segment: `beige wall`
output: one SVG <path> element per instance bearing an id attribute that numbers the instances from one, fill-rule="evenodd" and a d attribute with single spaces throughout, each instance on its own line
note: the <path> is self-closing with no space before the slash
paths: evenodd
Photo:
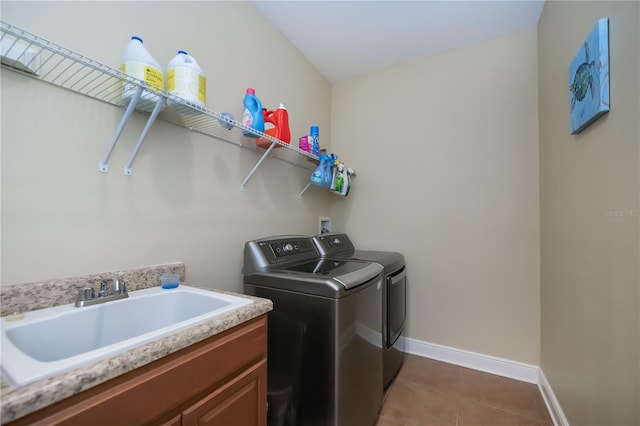
<path id="1" fill-rule="evenodd" d="M 310 124 L 319 124 L 326 143 L 360 174 L 348 199 L 340 199 L 314 187 L 298 200 L 309 173 L 276 160 L 267 160 L 242 193 L 238 186 L 258 158 L 257 154 L 162 122 L 156 123 L 136 160 L 131 178 L 120 172 L 145 121 L 137 113 L 111 158 L 109 174 L 98 173 L 97 164 L 123 111 L 2 70 L 1 189 L 1 283 L 6 284 L 183 260 L 190 283 L 240 291 L 242 243 L 271 233 L 316 233 L 318 216 L 332 216 L 334 229 L 347 231 L 361 248 L 396 250 L 405 253 L 409 270 L 409 337 L 542 366 L 572 424 L 638 423 L 639 226 L 637 216 L 605 217 L 604 210 L 638 211 L 638 3 L 547 3 L 539 27 L 331 86 L 249 2 L 0 2 L 1 18 L 116 67 L 130 34 L 140 35 L 159 62 L 165 63 L 181 48 L 191 52 L 208 74 L 208 108 L 239 115 L 245 87 L 254 86 L 267 106 L 287 102 L 294 137 L 306 132 Z M 611 17 L 613 111 L 575 138 L 568 135 L 567 65 L 583 38 L 599 16 Z"/>
<path id="2" fill-rule="evenodd" d="M 563 2 L 547 1 L 539 25 L 539 79 L 541 231 L 541 365 L 571 425 L 636 425 L 640 424 L 639 407 L 639 288 L 640 284 L 639 217 L 640 170 L 639 166 L 640 112 L 639 2 Z M 569 135 L 568 65 L 597 20 L 603 17 L 610 17 L 610 81 L 611 111 L 576 136 Z"/>
<path id="3" fill-rule="evenodd" d="M 242 289 L 241 268 L 244 241 L 277 233 L 317 233 L 319 215 L 328 216 L 331 199 L 324 191 L 311 189 L 300 200 L 297 195 L 307 182 L 310 172 L 269 158 L 249 182 L 244 193 L 238 188 L 259 157 L 256 153 L 162 122 L 155 123 L 133 166 L 133 176 L 123 176 L 122 169 L 145 122 L 145 116 L 136 113 L 111 157 L 109 174 L 98 173 L 98 163 L 124 111 L 2 69 L 2 181 L 2 285 L 184 260 L 189 283 L 238 291 Z M 290 110 L 292 135 L 307 133 L 310 124 L 317 124 L 327 136 L 330 130 L 330 85 L 250 2 L 19 2 L 1 1 L 2 19 L 112 66 L 119 68 L 123 51 L 131 35 L 140 35 L 155 58 L 165 66 L 180 48 L 195 56 L 207 75 L 207 104 L 212 111 L 231 111 L 239 120 L 245 88 L 253 86 L 266 106 L 275 107 L 284 100 Z"/>
<path id="4" fill-rule="evenodd" d="M 316 233 L 318 216 L 332 216 L 335 229 L 348 231 L 360 247 L 403 251 L 410 269 L 409 337 L 538 364 L 538 247 L 536 38 L 534 29 L 330 87 L 329 83 L 249 3 L 195 2 L 1 2 L 2 19 L 115 67 L 131 34 L 141 35 L 150 51 L 163 65 L 181 48 L 195 55 L 208 77 L 208 107 L 215 111 L 232 111 L 238 118 L 244 88 L 252 85 L 266 104 L 288 103 L 294 137 L 306 132 L 309 124 L 320 124 L 323 145 L 334 140 L 333 149 L 360 173 L 351 196 L 343 200 L 312 187 L 300 201 L 297 196 L 309 173 L 274 160 L 266 161 L 242 194 L 238 186 L 258 158 L 254 153 L 160 122 L 155 124 L 133 167 L 133 176 L 127 177 L 120 172 L 145 121 L 137 113 L 112 155 L 109 174 L 97 173 L 97 164 L 123 111 L 2 70 L 2 285 L 181 260 L 186 263 L 188 282 L 238 291 L 241 287 L 242 242 L 273 233 Z M 386 194 L 400 207 L 383 211 Z"/>
<path id="5" fill-rule="evenodd" d="M 536 28 L 431 57 L 423 60 L 332 85 L 332 138 L 334 149 L 353 163 L 360 176 L 356 178 L 354 192 L 342 203 L 334 204 L 332 214 L 338 228 L 347 230 L 357 246 L 362 248 L 396 250 L 405 254 L 409 273 L 407 337 L 534 364 L 539 363 L 539 232 Z"/>

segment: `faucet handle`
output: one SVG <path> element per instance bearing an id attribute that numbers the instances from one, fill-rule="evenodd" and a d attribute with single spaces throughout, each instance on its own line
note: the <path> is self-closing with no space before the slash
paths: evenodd
<path id="1" fill-rule="evenodd" d="M 117 276 L 112 277 L 113 284 L 111 294 L 120 294 L 127 293 L 126 284 L 125 282 L 120 280 Z"/>
<path id="2" fill-rule="evenodd" d="M 84 287 L 79 290 L 76 298 L 75 305 L 77 307 L 84 306 L 84 302 L 95 299 L 95 290 L 91 287 Z"/>
<path id="3" fill-rule="evenodd" d="M 106 279 L 101 280 L 99 292 L 99 297 L 104 297 L 112 295 L 118 295 L 126 292 L 126 287 L 124 281 L 120 281 L 120 280 L 117 276 L 113 276 L 112 278 Z M 109 289 L 109 283 L 111 280 L 111 286 Z"/>

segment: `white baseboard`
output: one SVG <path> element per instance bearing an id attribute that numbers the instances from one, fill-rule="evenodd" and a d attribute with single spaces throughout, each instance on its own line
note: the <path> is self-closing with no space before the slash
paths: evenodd
<path id="1" fill-rule="evenodd" d="M 570 426 L 544 374 L 539 366 L 529 364 L 450 347 L 409 338 L 401 337 L 404 341 L 406 352 L 412 354 L 477 370 L 533 384 L 537 384 L 555 426 Z"/>
<path id="2" fill-rule="evenodd" d="M 405 338 L 406 352 L 417 355 L 465 367 L 530 383 L 538 384 L 540 367 L 533 365 L 519 362 L 450 347 L 422 341 L 410 338 Z"/>
<path id="3" fill-rule="evenodd" d="M 541 368 L 540 371 L 538 386 L 542 395 L 549 412 L 553 420 L 554 426 L 570 426 L 559 403 Z"/>

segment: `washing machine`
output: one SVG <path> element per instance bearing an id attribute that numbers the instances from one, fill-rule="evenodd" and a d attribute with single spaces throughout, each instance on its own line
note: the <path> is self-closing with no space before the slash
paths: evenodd
<path id="1" fill-rule="evenodd" d="M 274 306 L 268 317 L 268 426 L 372 426 L 376 424 L 384 393 L 382 383 L 382 301 L 383 267 L 377 263 L 356 261 L 323 259 L 309 236 L 292 235 L 266 238 L 245 242 L 243 277 L 245 294 L 271 299 Z"/>
<path id="2" fill-rule="evenodd" d="M 382 328 L 383 366 L 383 386 L 385 391 L 397 375 L 404 361 L 405 348 L 404 331 L 406 320 L 406 294 L 407 276 L 404 256 L 400 253 L 394 252 L 356 250 L 350 238 L 344 233 L 326 233 L 311 237 L 321 256 L 326 259 L 337 259 L 379 263 L 384 269 L 382 318 L 383 322 Z"/>

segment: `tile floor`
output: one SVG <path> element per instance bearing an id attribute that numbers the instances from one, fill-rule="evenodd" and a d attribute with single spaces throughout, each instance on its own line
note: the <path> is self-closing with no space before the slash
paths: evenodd
<path id="1" fill-rule="evenodd" d="M 377 426 L 515 426 L 549 426 L 553 425 L 537 385 L 522 382 L 442 362 L 407 354 L 403 367 L 387 392 L 379 417 Z"/>

